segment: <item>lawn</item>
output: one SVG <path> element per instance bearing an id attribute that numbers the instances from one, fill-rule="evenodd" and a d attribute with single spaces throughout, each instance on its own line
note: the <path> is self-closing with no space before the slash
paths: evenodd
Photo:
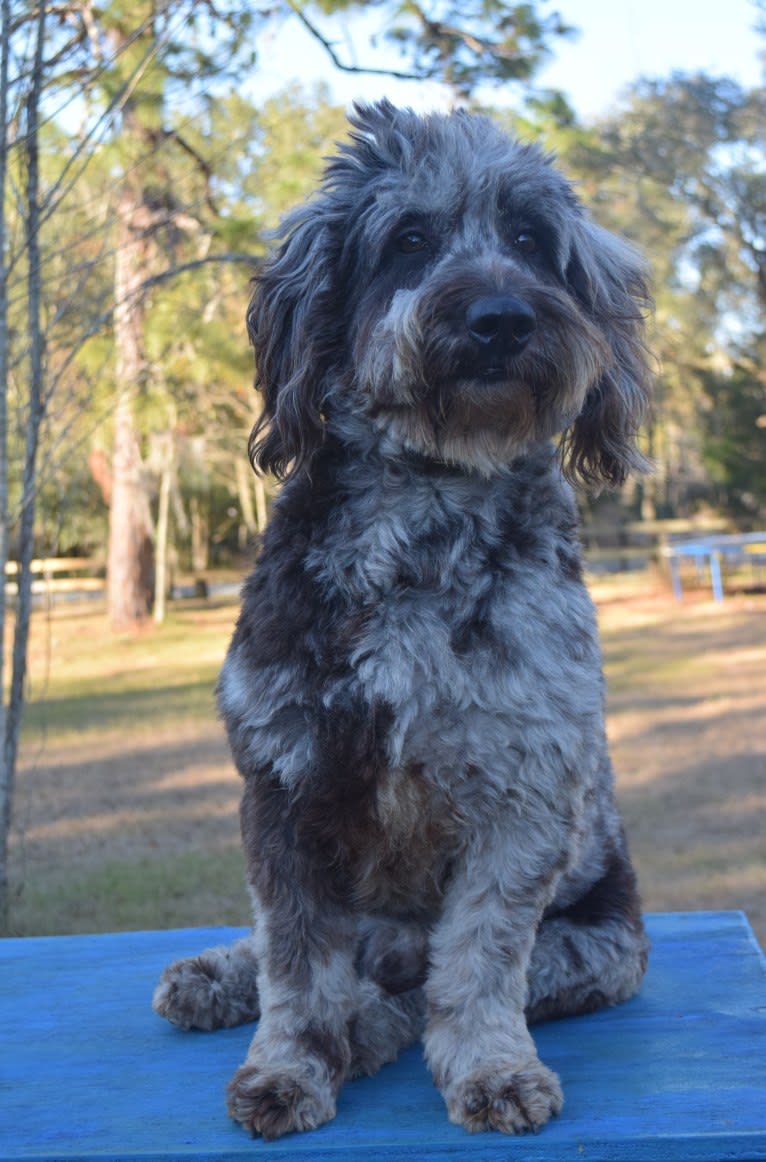
<path id="1" fill-rule="evenodd" d="M 30 703 L 25 725 L 12 836 L 12 933 L 31 934 L 248 922 L 237 821 L 239 786 L 215 711 L 213 687 L 237 612 L 232 604 L 175 607 L 166 625 L 136 634 L 111 635 L 101 611 L 77 605 L 35 616 L 30 664 Z M 664 584 L 645 574 L 592 583 L 601 624 L 609 697 L 609 727 L 619 795 L 648 910 L 744 908 L 766 944 L 766 598 L 736 594 L 719 606 L 700 593 L 677 606 Z"/>

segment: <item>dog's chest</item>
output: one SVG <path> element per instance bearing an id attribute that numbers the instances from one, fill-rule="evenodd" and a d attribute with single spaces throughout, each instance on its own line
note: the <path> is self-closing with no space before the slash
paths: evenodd
<path id="1" fill-rule="evenodd" d="M 325 707 L 341 731 L 345 720 L 340 710 L 352 690 L 354 704 L 384 710 L 367 746 L 373 774 L 368 791 L 342 825 L 356 892 L 364 905 L 398 909 L 414 896 L 427 908 L 437 907 L 442 884 L 453 853 L 482 820 L 508 810 L 518 813 L 531 794 L 562 804 L 590 776 L 601 728 L 602 700 L 600 659 L 592 607 L 572 557 L 577 551 L 563 519 L 560 531 L 543 512 L 530 524 L 509 512 L 487 486 L 484 494 L 412 492 L 390 504 L 369 502 L 366 521 L 347 511 L 307 564 L 326 593 L 332 592 L 354 626 L 339 679 L 326 690 Z"/>
<path id="2" fill-rule="evenodd" d="M 385 704 L 392 711 L 387 743 L 391 769 L 419 768 L 441 784 L 460 782 L 467 768 L 483 770 L 490 779 L 504 779 L 529 753 L 545 749 L 554 734 L 556 748 L 574 763 L 601 712 L 600 660 L 592 608 L 572 556 L 577 547 L 551 521 L 558 513 L 524 511 L 517 517 L 507 507 L 508 497 L 497 487 L 459 480 L 439 491 L 425 484 L 390 497 L 383 491 L 369 498 L 366 513 L 350 514 L 331 532 L 312 566 L 351 608 L 362 611 L 348 654 L 348 668 L 369 704 Z"/>

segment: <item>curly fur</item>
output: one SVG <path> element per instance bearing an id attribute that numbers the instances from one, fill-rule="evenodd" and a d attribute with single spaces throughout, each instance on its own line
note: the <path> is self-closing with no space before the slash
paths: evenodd
<path id="1" fill-rule="evenodd" d="M 343 1080 L 374 1070 L 419 1036 L 452 1120 L 471 1130 L 534 1131 L 562 1107 L 559 1080 L 538 1060 L 528 1023 L 620 1002 L 638 988 L 648 954 L 635 882 L 614 797 L 603 719 L 603 683 L 593 608 L 583 584 L 571 480 L 614 485 L 645 465 L 635 442 L 649 396 L 642 321 L 648 298 L 644 266 L 632 248 L 592 224 L 566 180 L 536 148 L 512 142 L 486 119 L 461 113 L 420 117 L 385 103 L 356 110 L 351 139 L 329 163 L 319 193 L 286 220 L 283 244 L 259 274 L 247 317 L 265 409 L 250 441 L 254 462 L 286 479 L 263 542 L 219 683 L 220 707 L 244 786 L 241 821 L 256 921 L 251 938 L 166 969 L 154 1000 L 157 1010 L 181 1026 L 213 1027 L 261 1017 L 248 1057 L 229 1087 L 229 1110 L 246 1128 L 267 1138 L 313 1127 L 332 1117 Z"/>

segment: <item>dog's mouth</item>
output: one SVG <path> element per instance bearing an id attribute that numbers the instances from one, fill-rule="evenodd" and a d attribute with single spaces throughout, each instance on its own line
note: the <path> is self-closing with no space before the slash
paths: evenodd
<path id="1" fill-rule="evenodd" d="M 484 368 L 480 369 L 474 377 L 480 382 L 491 384 L 501 383 L 509 378 L 508 372 L 505 366 L 501 365 L 491 365 Z"/>
<path id="2" fill-rule="evenodd" d="M 476 359 L 466 359 L 458 362 L 454 370 L 454 381 L 458 383 L 467 383 L 490 386 L 506 384 L 518 379 L 518 369 L 509 365 L 513 360 L 486 362 L 477 363 Z"/>

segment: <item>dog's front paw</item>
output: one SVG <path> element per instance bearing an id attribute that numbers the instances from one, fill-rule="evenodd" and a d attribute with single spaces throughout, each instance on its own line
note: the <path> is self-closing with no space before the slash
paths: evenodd
<path id="1" fill-rule="evenodd" d="M 230 1115 L 254 1136 L 259 1135 L 266 1139 L 274 1139 L 291 1132 L 310 1130 L 335 1117 L 335 1097 L 329 1085 L 305 1074 L 263 1070 L 257 1066 L 245 1063 L 235 1074 L 228 1088 L 228 1107 Z"/>
<path id="2" fill-rule="evenodd" d="M 154 1011 L 181 1028 L 210 1031 L 223 1027 L 230 1027 L 257 1019 L 259 1011 L 255 961 L 242 940 L 231 948 L 222 947 L 209 949 L 198 956 L 177 961 L 164 969 L 154 993 L 152 1004 Z"/>
<path id="3" fill-rule="evenodd" d="M 472 1132 L 494 1129 L 509 1134 L 519 1134 L 537 1130 L 553 1116 L 559 1113 L 563 1105 L 563 1096 L 557 1076 L 538 1060 L 534 1059 L 521 1067 L 505 1066 L 501 1063 L 479 1070 L 448 1086 L 445 1092 L 450 1120 Z"/>

